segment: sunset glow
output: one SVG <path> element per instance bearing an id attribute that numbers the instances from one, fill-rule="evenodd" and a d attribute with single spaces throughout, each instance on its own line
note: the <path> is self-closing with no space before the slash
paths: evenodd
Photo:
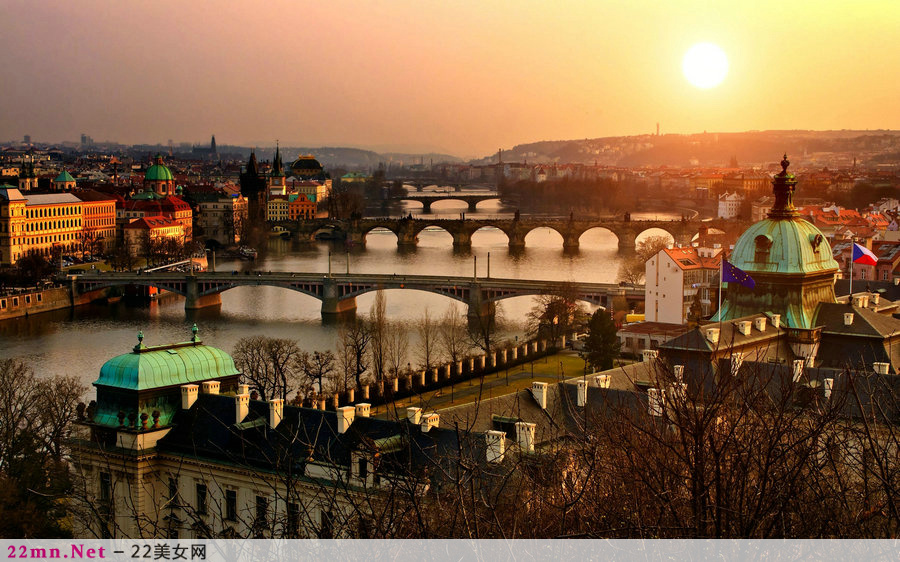
<path id="1" fill-rule="evenodd" d="M 223 143 L 274 145 L 274 141 L 307 146 L 353 146 L 385 150 L 437 150 L 465 156 L 483 156 L 523 142 L 649 133 L 659 121 L 664 133 L 782 129 L 900 128 L 900 111 L 894 101 L 900 93 L 900 81 L 888 69 L 900 67 L 900 49 L 894 48 L 900 2 L 889 0 L 864 2 L 733 2 L 702 6 L 687 0 L 569 3 L 553 8 L 546 2 L 524 1 L 514 9 L 484 2 L 424 3 L 403 0 L 387 3 L 270 1 L 264 8 L 248 2 L 162 0 L 132 3 L 9 0 L 0 4 L 0 20 L 14 22 L 5 35 L 6 87 L 0 105 L 0 138 L 76 139 L 84 132 L 99 140 L 127 142 L 207 141 L 214 132 Z M 687 82 L 681 66 L 685 52 L 700 41 L 716 44 L 726 53 L 730 70 L 722 83 L 698 96 L 697 81 Z M 790 88 L 773 95 L 772 85 L 789 83 Z"/>
<path id="2" fill-rule="evenodd" d="M 682 65 L 683 72 L 687 80 L 693 85 L 702 89 L 712 88 L 722 83 L 728 72 L 728 60 L 723 50 L 716 45 L 709 43 L 699 43 L 688 50 L 684 57 Z"/>

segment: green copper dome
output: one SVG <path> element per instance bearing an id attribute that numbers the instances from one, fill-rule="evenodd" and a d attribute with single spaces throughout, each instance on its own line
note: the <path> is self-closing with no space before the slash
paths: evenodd
<path id="1" fill-rule="evenodd" d="M 57 176 L 54 180 L 54 182 L 75 182 L 75 180 L 68 171 L 64 171 Z"/>
<path id="2" fill-rule="evenodd" d="M 156 163 L 149 167 L 145 175 L 145 181 L 174 181 L 174 176 L 168 167 L 163 164 L 161 155 L 156 155 Z"/>
<path id="3" fill-rule="evenodd" d="M 799 217 L 793 217 L 788 219 L 765 219 L 756 223 L 746 230 L 737 241 L 730 260 L 732 264 L 752 275 L 756 272 L 779 273 L 811 273 L 828 271 L 836 272 L 839 266 L 833 257 L 830 245 L 819 229 L 811 223 Z"/>
<path id="4" fill-rule="evenodd" d="M 105 386 L 131 390 L 143 390 L 189 384 L 239 374 L 232 358 L 222 350 L 197 343 L 189 343 L 147 348 L 140 345 L 133 352 L 112 358 L 102 366 L 99 378 L 94 382 L 94 386 Z"/>

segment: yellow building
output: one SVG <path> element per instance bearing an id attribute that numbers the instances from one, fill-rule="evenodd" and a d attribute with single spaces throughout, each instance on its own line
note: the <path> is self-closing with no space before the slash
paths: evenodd
<path id="1" fill-rule="evenodd" d="M 1 185 L 0 190 L 0 265 L 13 265 L 24 253 L 25 229 L 25 216 L 26 200 L 19 190 L 9 185 Z"/>
<path id="2" fill-rule="evenodd" d="M 267 221 L 284 221 L 289 220 L 290 214 L 290 204 L 287 197 L 279 197 L 277 196 L 270 199 L 267 204 L 267 213 L 266 217 Z"/>
<path id="3" fill-rule="evenodd" d="M 0 255 L 0 263 L 7 265 L 15 264 L 20 258 L 30 253 L 35 253 L 45 257 L 77 251 L 82 227 L 82 201 L 70 193 L 25 196 L 17 189 L 10 186 L 1 186 L 0 191 Z"/>
<path id="4" fill-rule="evenodd" d="M 91 190 L 83 190 L 74 193 L 83 203 L 82 209 L 83 219 L 83 231 L 81 237 L 81 250 L 86 253 L 105 253 L 110 251 L 114 248 L 116 239 L 116 198 L 110 195 Z"/>

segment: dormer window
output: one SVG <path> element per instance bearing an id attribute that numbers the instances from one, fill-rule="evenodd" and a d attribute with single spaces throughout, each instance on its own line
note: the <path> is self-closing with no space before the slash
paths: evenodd
<path id="1" fill-rule="evenodd" d="M 765 263 L 769 261 L 769 256 L 772 243 L 772 238 L 768 235 L 760 235 L 755 238 L 755 256 L 754 261 L 758 263 Z"/>

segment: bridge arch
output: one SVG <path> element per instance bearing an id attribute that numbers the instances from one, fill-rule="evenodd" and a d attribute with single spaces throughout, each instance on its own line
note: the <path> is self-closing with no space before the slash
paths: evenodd
<path id="1" fill-rule="evenodd" d="M 473 245 L 476 243 L 475 236 L 478 235 L 478 245 L 482 245 L 486 246 L 497 245 L 501 243 L 499 231 L 505 238 L 505 243 L 508 244 L 511 239 L 510 233 L 500 225 L 480 223 L 477 227 L 470 230 L 469 235 Z"/>
<path id="2" fill-rule="evenodd" d="M 580 245 L 586 245 L 590 247 L 600 247 L 609 245 L 618 246 L 619 240 L 619 235 L 614 231 L 608 227 L 596 225 L 598 226 L 591 226 L 584 230 L 579 234 L 578 239 Z"/>
<path id="3" fill-rule="evenodd" d="M 370 234 L 373 232 L 384 234 L 386 232 L 391 232 L 399 242 L 400 237 L 400 233 L 388 224 L 375 224 L 373 225 L 368 225 L 360 232 L 361 242 L 366 243 Z"/>
<path id="4" fill-rule="evenodd" d="M 462 286 L 455 291 L 449 287 L 444 290 L 435 290 L 412 286 L 406 287 L 392 287 L 370 286 L 368 287 L 363 287 L 358 290 L 347 293 L 340 298 L 344 299 L 355 298 L 382 290 L 389 294 L 396 292 L 406 293 L 411 292 L 425 293 L 438 296 L 447 299 L 467 305 L 469 294 Z M 433 311 L 437 313 L 443 311 Z"/>
<path id="5" fill-rule="evenodd" d="M 663 236 L 669 238 L 671 243 L 676 242 L 676 235 L 668 230 L 657 226 L 653 226 L 642 229 L 636 229 L 635 246 L 645 239 L 656 236 Z"/>
<path id="6" fill-rule="evenodd" d="M 470 205 L 470 208 L 474 207 L 477 211 L 478 206 L 485 202 L 489 201 L 493 201 L 502 202 L 501 198 L 498 194 L 497 196 L 486 197 L 482 199 L 475 201 L 473 205 Z"/>
<path id="7" fill-rule="evenodd" d="M 521 236 L 523 244 L 527 244 L 527 240 L 530 235 L 532 235 L 532 242 L 534 242 L 538 236 L 551 236 L 554 240 L 558 239 L 559 246 L 565 242 L 565 233 L 555 226 L 547 225 L 543 226 L 535 226 L 521 232 Z M 549 231 L 549 233 L 543 231 Z"/>

